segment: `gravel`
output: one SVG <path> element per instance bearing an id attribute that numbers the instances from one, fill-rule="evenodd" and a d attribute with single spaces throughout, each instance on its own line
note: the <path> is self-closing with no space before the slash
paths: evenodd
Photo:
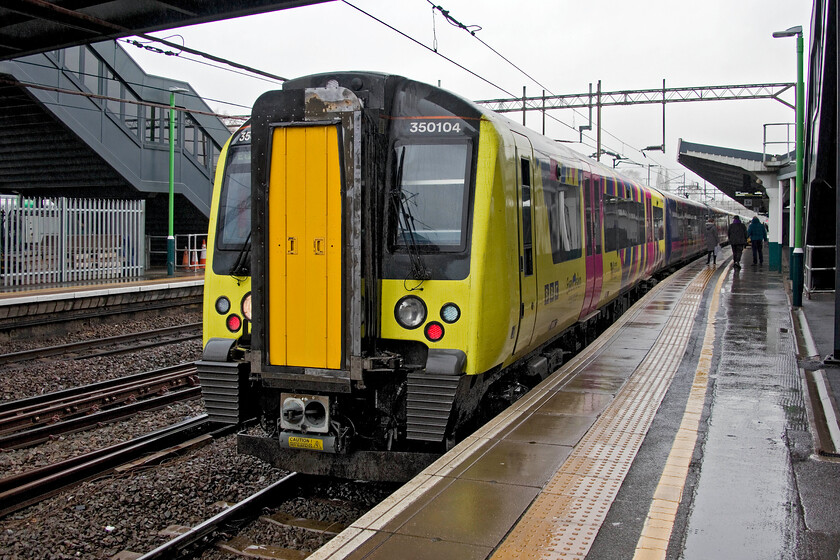
<path id="1" fill-rule="evenodd" d="M 201 339 L 187 341 L 143 350 L 135 353 L 106 356 L 80 360 L 36 361 L 10 364 L 2 368 L 3 378 L 0 388 L 0 400 L 14 400 L 124 376 L 201 359 Z M 152 330 L 156 327 L 200 322 L 200 313 L 190 313 L 175 319 L 169 318 L 164 326 L 159 319 L 145 319 L 126 322 L 120 325 L 99 325 L 73 335 L 37 340 L 25 344 L 17 343 L 14 348 L 3 348 L 7 353 L 123 334 Z"/>
<path id="2" fill-rule="evenodd" d="M 145 553 L 168 539 L 157 534 L 170 525 L 193 526 L 221 511 L 223 502 L 237 502 L 285 475 L 252 457 L 236 454 L 235 436 L 228 436 L 162 465 L 119 476 L 90 481 L 38 504 L 0 519 L 0 559 L 42 558 L 46 559 L 107 558 L 123 550 Z"/>
<path id="3" fill-rule="evenodd" d="M 232 434 L 198 449 L 191 449 L 160 464 L 85 482 L 32 506 L 0 518 L 0 560 L 37 559 L 107 559 L 122 551 L 146 553 L 172 537 L 160 533 L 169 526 L 193 526 L 220 512 L 226 503 L 236 503 L 285 476 L 286 472 L 271 467 L 255 458 L 236 453 L 236 438 Z M 81 360 L 16 364 L 3 368 L 4 375 L 0 379 L 0 399 L 15 399 L 200 359 L 201 343 L 197 340 L 132 353 Z M 149 432 L 205 412 L 201 398 L 135 416 L 131 419 L 64 436 L 31 448 L 0 452 L 0 478 L 63 460 Z M 292 497 L 277 508 L 291 515 L 348 525 L 397 488 L 393 485 L 325 481 L 310 497 Z M 285 529 L 260 521 L 245 528 L 242 535 L 258 542 L 313 552 L 331 537 L 300 529 Z M 69 336 L 6 347 L 6 352 L 152 329 L 165 321 L 150 319 L 100 326 Z M 210 560 L 235 557 L 219 550 L 210 550 L 202 557 Z M 165 324 L 181 324 L 200 321 L 200 315 L 167 320 Z"/>
<path id="4" fill-rule="evenodd" d="M 58 462 L 121 442 L 171 425 L 186 419 L 205 413 L 203 402 L 200 398 L 186 402 L 177 403 L 162 409 L 143 412 L 132 418 L 103 426 L 96 429 L 59 436 L 55 439 L 33 447 L 11 450 L 0 453 L 0 479 Z"/>

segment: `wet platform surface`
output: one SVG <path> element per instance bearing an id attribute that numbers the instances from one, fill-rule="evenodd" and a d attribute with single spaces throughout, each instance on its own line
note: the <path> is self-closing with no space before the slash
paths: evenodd
<path id="1" fill-rule="evenodd" d="M 66 321 L 104 314 L 131 313 L 181 305 L 200 305 L 203 296 L 204 270 L 167 276 L 165 271 L 150 271 L 141 277 L 122 279 L 108 279 L 86 282 L 73 282 L 31 286 L 0 287 L 0 331 L 20 331 L 60 321 Z"/>
<path id="2" fill-rule="evenodd" d="M 748 265 L 736 272 L 726 261 L 715 269 L 697 261 L 655 288 L 601 337 L 542 384 L 450 452 L 312 556 L 316 559 L 455 558 L 672 558 L 695 559 L 838 558 L 840 531 L 836 509 L 840 499 L 840 465 L 815 453 L 810 399 L 799 364 L 796 331 L 781 274 Z"/>
<path id="3" fill-rule="evenodd" d="M 92 292 L 108 292 L 115 293 L 136 291 L 144 287 L 156 289 L 165 289 L 170 286 L 203 285 L 204 279 L 204 269 L 192 270 L 178 270 L 173 276 L 169 276 L 165 269 L 150 269 L 140 276 L 135 277 L 43 284 L 11 286 L 0 285 L 0 305 L 7 305 L 16 300 L 43 300 L 72 299 L 76 297 L 87 297 Z"/>

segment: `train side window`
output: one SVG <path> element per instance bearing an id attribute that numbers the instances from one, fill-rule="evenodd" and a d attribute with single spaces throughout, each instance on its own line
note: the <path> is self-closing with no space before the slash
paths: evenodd
<path id="1" fill-rule="evenodd" d="M 533 275 L 533 253 L 532 228 L 530 175 L 530 161 L 526 158 L 521 158 L 521 176 L 522 220 L 523 242 L 523 264 L 522 269 L 525 276 Z"/>
<path id="2" fill-rule="evenodd" d="M 540 164 L 542 171 L 542 188 L 549 225 L 548 238 L 551 244 L 552 260 L 554 264 L 581 257 L 583 249 L 581 214 L 581 187 L 568 184 L 560 180 L 566 176 L 561 172 L 561 167 L 559 163 L 541 160 Z M 591 225 L 590 221 L 587 217 L 586 227 L 588 232 Z M 583 215 L 590 216 L 588 208 Z M 584 195 L 584 199 L 588 202 L 588 198 Z"/>
<path id="3" fill-rule="evenodd" d="M 604 248 L 605 252 L 612 252 L 619 249 L 619 238 L 620 202 L 618 198 L 612 195 L 606 195 L 604 201 Z"/>
<path id="4" fill-rule="evenodd" d="M 660 207 L 654 206 L 652 211 L 653 215 L 653 221 L 654 237 L 655 241 L 659 241 L 664 239 L 664 210 Z"/>

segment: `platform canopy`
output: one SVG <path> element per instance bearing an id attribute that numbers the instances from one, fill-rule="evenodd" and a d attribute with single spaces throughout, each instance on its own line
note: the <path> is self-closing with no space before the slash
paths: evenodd
<path id="1" fill-rule="evenodd" d="M 85 43 L 89 43 L 166 29 L 325 2 L 329 0 L 95 0 L 4 0 L 0 6 L 0 61 Z"/>
<path id="2" fill-rule="evenodd" d="M 787 173 L 795 173 L 791 154 L 772 155 L 729 148 L 692 143 L 680 139 L 678 162 L 713 185 L 732 199 L 756 212 L 766 214 L 769 209 L 769 199 L 763 181 L 758 174 L 778 173 L 779 178 L 785 178 Z"/>

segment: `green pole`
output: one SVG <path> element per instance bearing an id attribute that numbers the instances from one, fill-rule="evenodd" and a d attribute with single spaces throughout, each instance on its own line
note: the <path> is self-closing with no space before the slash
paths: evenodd
<path id="1" fill-rule="evenodd" d="M 773 32 L 773 38 L 796 37 L 797 59 L 797 79 L 795 108 L 796 112 L 796 151 L 795 206 L 795 222 L 791 271 L 792 304 L 796 307 L 801 307 L 802 301 L 804 270 L 803 226 L 804 204 L 803 169 L 804 145 L 804 42 L 802 26 L 795 26 L 783 31 Z"/>
<path id="2" fill-rule="evenodd" d="M 174 107 L 175 103 L 175 91 L 170 91 L 170 98 L 169 121 L 169 178 L 168 221 L 167 256 L 167 270 L 168 276 L 174 276 L 175 272 L 175 248 L 174 225 L 174 157 L 175 150 L 174 135 L 174 126 L 175 112 Z"/>
<path id="3" fill-rule="evenodd" d="M 797 35 L 797 78 L 796 101 L 796 180 L 795 238 L 794 259 L 793 263 L 794 269 L 794 276 L 792 284 L 793 305 L 798 307 L 802 306 L 802 298 L 804 278 L 804 254 L 803 231 L 804 197 L 803 176 L 804 142 L 804 40 L 801 28 Z"/>

